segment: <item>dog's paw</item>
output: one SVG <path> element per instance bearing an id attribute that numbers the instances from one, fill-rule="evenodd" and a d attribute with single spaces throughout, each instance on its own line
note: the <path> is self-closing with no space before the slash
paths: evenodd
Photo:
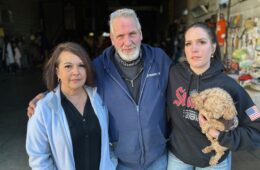
<path id="1" fill-rule="evenodd" d="M 202 148 L 202 152 L 206 154 L 212 151 L 212 147 L 210 146 L 205 147 L 203 150 Z"/>
<path id="2" fill-rule="evenodd" d="M 218 159 L 216 157 L 212 157 L 209 162 L 210 165 L 212 166 L 217 164 L 218 163 Z"/>

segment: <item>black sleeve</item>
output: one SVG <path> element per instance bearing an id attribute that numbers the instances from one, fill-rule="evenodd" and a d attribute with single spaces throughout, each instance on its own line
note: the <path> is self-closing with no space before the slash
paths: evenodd
<path id="1" fill-rule="evenodd" d="M 237 84 L 233 84 L 235 85 L 231 88 L 229 90 L 233 99 L 235 103 L 238 114 L 239 124 L 237 128 L 228 132 L 221 132 L 218 139 L 221 145 L 228 147 L 231 151 L 236 151 L 242 149 L 255 149 L 260 147 L 260 117 L 259 108 L 257 108 L 250 97 L 247 93 L 242 87 Z M 250 119 L 249 115 L 249 111 L 255 115 L 255 117 Z"/>

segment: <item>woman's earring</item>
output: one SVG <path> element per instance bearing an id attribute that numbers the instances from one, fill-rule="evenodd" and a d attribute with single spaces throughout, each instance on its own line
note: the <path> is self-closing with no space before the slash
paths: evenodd
<path id="1" fill-rule="evenodd" d="M 57 78 L 59 84 L 61 82 L 60 78 Z"/>

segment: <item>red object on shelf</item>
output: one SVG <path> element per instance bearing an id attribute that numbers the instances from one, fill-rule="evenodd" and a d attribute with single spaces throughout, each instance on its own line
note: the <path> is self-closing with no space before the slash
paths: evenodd
<path id="1" fill-rule="evenodd" d="M 223 46 L 225 42 L 226 33 L 226 29 L 227 23 L 224 17 L 224 14 L 221 13 L 218 20 L 216 24 L 217 28 L 216 29 L 217 39 L 220 46 Z"/>
<path id="2" fill-rule="evenodd" d="M 244 81 L 253 79 L 253 77 L 249 74 L 242 74 L 244 75 L 240 75 L 238 78 L 239 81 Z"/>

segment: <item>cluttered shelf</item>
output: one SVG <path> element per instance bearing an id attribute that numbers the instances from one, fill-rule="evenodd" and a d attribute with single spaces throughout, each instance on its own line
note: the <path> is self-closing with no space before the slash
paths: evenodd
<path id="1" fill-rule="evenodd" d="M 228 37 L 227 41 L 224 47 L 227 47 L 227 52 L 225 56 L 223 61 L 225 68 L 225 72 L 235 79 L 241 86 L 245 88 L 259 109 L 260 107 L 260 18 L 258 15 L 254 15 L 246 16 L 246 18 L 243 18 L 241 13 L 230 17 L 230 21 L 228 27 L 229 28 L 227 33 Z"/>
<path id="2" fill-rule="evenodd" d="M 241 86 L 245 88 L 245 89 L 248 93 L 254 102 L 257 106 L 259 109 L 260 107 L 260 79 L 258 78 L 254 78 L 249 74 L 240 75 L 240 76 L 237 74 L 227 74 L 231 77 L 237 81 L 238 81 Z"/>

